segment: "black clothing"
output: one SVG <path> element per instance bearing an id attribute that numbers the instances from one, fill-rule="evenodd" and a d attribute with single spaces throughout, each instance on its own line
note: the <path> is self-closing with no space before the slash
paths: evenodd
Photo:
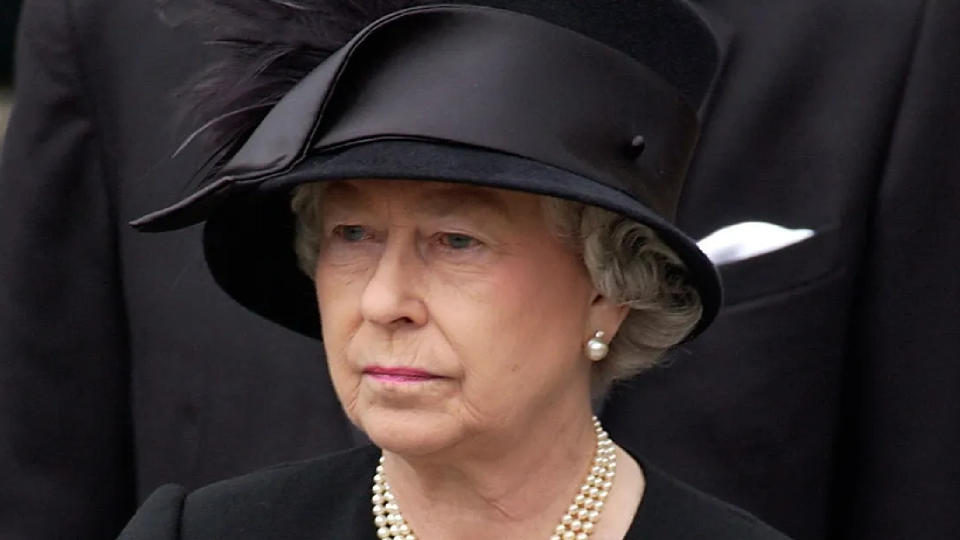
<path id="1" fill-rule="evenodd" d="M 12 77 L 13 43 L 14 43 L 15 29 L 19 16 L 21 0 L 6 0 L 0 4 L 0 84 L 8 84 Z"/>
<path id="2" fill-rule="evenodd" d="M 369 446 L 300 463 L 283 465 L 211 485 L 190 493 L 175 485 L 162 486 L 147 500 L 120 536 L 120 540 L 257 540 L 270 538 L 303 539 L 369 540 L 376 538 L 370 499 L 373 474 L 380 452 L 376 447 Z M 644 463 L 646 491 L 625 540 L 787 540 L 784 536 L 748 514 L 693 489 Z"/>
<path id="3" fill-rule="evenodd" d="M 74 0 L 26 0 L 19 32 L 15 103 L 0 160 L 0 537 L 4 540 L 114 539 L 145 496 L 170 480 L 196 487 L 273 464 L 341 450 L 355 443 L 330 384 L 320 344 L 265 321 L 239 307 L 215 285 L 204 264 L 199 228 L 166 235 L 145 235 L 130 228 L 126 221 L 181 193 L 200 156 L 169 162 L 169 157 L 193 126 L 177 124 L 177 94 L 189 77 L 210 61 L 196 34 L 175 8 L 185 0 L 78 1 Z"/>
<path id="4" fill-rule="evenodd" d="M 960 528 L 960 409 L 956 399 L 960 386 L 960 234 L 960 3 L 954 0 L 837 0 L 752 2 L 713 0 L 702 2 L 733 28 L 728 58 L 706 117 L 703 136 L 685 189 L 678 224 L 696 239 L 736 222 L 761 221 L 816 231 L 816 235 L 791 247 L 719 267 L 725 288 L 725 307 L 709 331 L 677 352 L 669 367 L 644 374 L 614 392 L 601 417 L 611 435 L 685 481 L 752 512 L 793 537 L 806 540 L 955 539 Z"/>
<path id="5" fill-rule="evenodd" d="M 613 394 L 602 419 L 612 435 L 681 479 L 746 509 L 799 540 L 953 539 L 960 528 L 960 412 L 956 399 L 959 377 L 960 222 L 960 90 L 960 3 L 953 0 L 702 0 L 703 5 L 728 31 L 725 64 L 704 117 L 704 131 L 682 199 L 679 223 L 696 238 L 731 223 L 756 219 L 820 232 L 809 242 L 722 268 L 728 303 L 709 332 L 684 348 L 669 368 L 648 373 Z M 214 285 L 203 263 L 199 230 L 144 236 L 125 223 L 186 192 L 183 180 L 194 170 L 159 167 L 190 129 L 173 130 L 178 89 L 207 59 L 195 31 L 182 24 L 172 7 L 184 0 L 26 0 L 21 20 L 16 102 L 0 165 L 0 539 L 114 538 L 142 499 L 166 481 L 195 487 L 270 465 L 345 448 L 355 443 L 328 381 L 317 344 L 246 313 Z"/>

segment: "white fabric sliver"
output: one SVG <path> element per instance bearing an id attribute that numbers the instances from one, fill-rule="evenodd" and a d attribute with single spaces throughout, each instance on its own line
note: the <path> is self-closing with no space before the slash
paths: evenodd
<path id="1" fill-rule="evenodd" d="M 750 221 L 739 223 L 724 227 L 710 234 L 697 243 L 700 248 L 714 264 L 721 265 L 744 260 L 775 251 L 803 241 L 814 236 L 816 231 L 809 229 L 791 229 L 767 222 Z"/>

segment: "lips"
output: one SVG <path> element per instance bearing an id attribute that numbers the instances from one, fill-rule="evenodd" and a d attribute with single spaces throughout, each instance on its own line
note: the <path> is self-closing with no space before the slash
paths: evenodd
<path id="1" fill-rule="evenodd" d="M 402 367 L 385 367 L 375 366 L 364 369 L 363 373 L 379 380 L 393 382 L 423 382 L 443 378 L 429 372 L 419 369 Z"/>

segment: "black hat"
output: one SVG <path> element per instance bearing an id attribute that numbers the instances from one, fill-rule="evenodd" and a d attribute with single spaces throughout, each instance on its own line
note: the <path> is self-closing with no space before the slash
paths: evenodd
<path id="1" fill-rule="evenodd" d="M 367 22 L 348 42 L 323 60 L 275 103 L 258 124 L 210 175 L 210 182 L 185 200 L 132 222 L 143 231 L 171 230 L 204 221 L 205 256 L 214 278 L 225 291 L 248 309 L 301 333 L 320 338 L 320 324 L 312 282 L 299 270 L 293 247 L 295 219 L 290 208 L 290 190 L 305 182 L 339 179 L 392 178 L 466 183 L 550 195 L 609 209 L 652 228 L 682 259 L 703 303 L 703 315 L 689 338 L 704 330 L 719 310 L 721 291 L 715 268 L 693 241 L 672 225 L 683 181 L 699 132 L 697 112 L 717 67 L 718 47 L 706 24 L 683 2 L 676 0 L 617 1 L 534 0 L 457 3 L 418 2 Z"/>

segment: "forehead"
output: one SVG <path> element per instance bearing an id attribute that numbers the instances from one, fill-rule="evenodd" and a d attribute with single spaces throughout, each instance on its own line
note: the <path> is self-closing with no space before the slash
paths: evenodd
<path id="1" fill-rule="evenodd" d="M 509 217 L 518 211 L 524 211 L 532 204 L 536 204 L 537 196 L 524 193 L 456 183 L 407 180 L 351 180 L 332 182 L 325 187 L 322 198 L 336 208 L 372 209 L 384 205 L 395 205 L 412 212 L 435 215 L 466 211 L 485 211 Z"/>

